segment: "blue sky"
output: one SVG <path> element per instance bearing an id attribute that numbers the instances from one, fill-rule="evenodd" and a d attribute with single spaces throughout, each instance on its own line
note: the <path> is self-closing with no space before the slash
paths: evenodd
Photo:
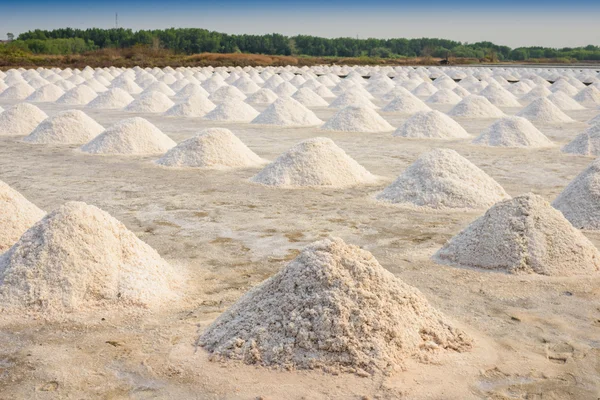
<path id="1" fill-rule="evenodd" d="M 387 38 L 394 37 L 438 37 L 470 42 L 486 40 L 513 47 L 538 45 L 560 47 L 593 44 L 600 45 L 600 1 L 580 0 L 567 1 L 549 0 L 527 0 L 483 1 L 461 0 L 452 2 L 436 0 L 427 1 L 351 0 L 320 1 L 316 0 L 292 1 L 259 0 L 249 1 L 232 0 L 222 1 L 187 0 L 163 1 L 152 0 L 94 1 L 81 0 L 29 1 L 12 1 L 0 0 L 0 37 L 5 37 L 6 32 L 18 33 L 37 28 L 48 29 L 63 27 L 83 28 L 94 27 L 108 28 L 114 26 L 114 13 L 118 12 L 120 26 L 136 30 L 175 27 L 198 27 L 230 33 L 282 33 L 287 35 L 306 34 L 328 37 L 350 36 Z"/>

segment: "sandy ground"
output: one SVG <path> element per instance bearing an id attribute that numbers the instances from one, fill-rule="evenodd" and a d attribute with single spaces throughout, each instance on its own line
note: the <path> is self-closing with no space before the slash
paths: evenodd
<path id="1" fill-rule="evenodd" d="M 537 151 L 494 149 L 470 145 L 468 140 L 445 142 L 393 138 L 390 134 L 332 133 L 311 129 L 258 127 L 247 124 L 215 124 L 200 120 L 143 115 L 178 142 L 209 126 L 227 126 L 260 156 L 271 160 L 301 139 L 327 135 L 370 171 L 385 178 L 380 185 L 339 190 L 275 190 L 247 182 L 257 170 L 230 172 L 164 169 L 153 165 L 153 157 L 90 156 L 75 152 L 74 148 L 24 144 L 14 137 L 0 137 L 0 178 L 42 208 L 49 211 L 70 200 L 86 201 L 108 211 L 188 276 L 182 301 L 161 312 L 100 310 L 84 315 L 66 315 L 60 321 L 45 321 L 34 315 L 0 317 L 0 399 L 368 399 L 596 399 L 600 397 L 600 277 L 554 278 L 535 276 L 517 276 L 440 266 L 428 259 L 442 244 L 483 212 L 424 212 L 383 205 L 373 201 L 371 196 L 389 183 L 423 152 L 435 147 L 454 148 L 497 180 L 512 195 L 533 191 L 551 201 L 592 159 L 561 154 L 558 148 Z M 319 371 L 281 371 L 240 364 L 211 362 L 204 350 L 194 345 L 200 331 L 252 286 L 274 274 L 306 244 L 326 236 L 339 236 L 372 252 L 386 269 L 422 291 L 436 307 L 477 340 L 472 353 L 444 355 L 434 364 L 409 363 L 407 370 L 391 376 L 360 377 L 353 375 L 332 376 Z M 583 122 L 540 129 L 559 145 L 567 142 L 586 127 Z M 84 110 L 104 126 L 135 114 Z M 460 121 L 471 134 L 478 134 L 490 121 Z M 567 113 L 582 122 L 598 113 L 598 109 Z M 65 108 L 43 103 L 37 105 L 51 115 Z M 385 115 L 394 127 L 402 123 L 403 117 Z M 599 233 L 585 232 L 596 245 L 600 245 Z M 315 111 L 323 120 L 333 114 L 329 109 Z M 446 112 L 450 107 L 435 107 Z"/>

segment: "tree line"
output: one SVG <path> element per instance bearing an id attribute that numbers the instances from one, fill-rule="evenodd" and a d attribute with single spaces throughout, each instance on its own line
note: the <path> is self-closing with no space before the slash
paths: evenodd
<path id="1" fill-rule="evenodd" d="M 491 61 L 513 60 L 522 61 L 538 59 L 600 60 L 600 47 L 592 45 L 576 48 L 521 47 L 513 49 L 489 42 L 465 43 L 451 40 L 430 38 L 410 39 L 399 38 L 393 39 L 324 38 L 306 35 L 299 35 L 290 37 L 279 34 L 253 35 L 238 35 L 228 34 L 196 28 L 173 28 L 162 30 L 101 29 L 97 28 L 84 29 L 63 28 L 52 30 L 33 30 L 21 34 L 8 45 L 37 54 L 76 54 L 104 48 L 129 48 L 137 46 L 164 48 L 180 54 L 215 53 L 243 53 L 273 55 L 300 55 L 322 57 L 373 57 L 388 58 L 411 57 L 455 57 L 485 59 Z"/>

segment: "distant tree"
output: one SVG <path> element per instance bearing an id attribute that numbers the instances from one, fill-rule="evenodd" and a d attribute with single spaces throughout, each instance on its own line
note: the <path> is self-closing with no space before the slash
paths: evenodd
<path id="1" fill-rule="evenodd" d="M 9 32 L 8 34 L 7 32 L 7 37 L 8 41 L 13 41 L 14 39 L 14 34 Z"/>

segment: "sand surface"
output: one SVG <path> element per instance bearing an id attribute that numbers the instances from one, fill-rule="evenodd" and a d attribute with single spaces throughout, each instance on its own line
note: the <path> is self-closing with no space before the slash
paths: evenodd
<path id="1" fill-rule="evenodd" d="M 178 143 L 207 127 L 227 127 L 261 158 L 272 160 L 300 140 L 326 135 L 371 173 L 385 177 L 379 185 L 354 188 L 291 190 L 269 188 L 247 181 L 259 170 L 211 171 L 160 168 L 153 163 L 156 157 L 91 156 L 67 147 L 25 144 L 17 137 L 0 137 L 0 178 L 39 207 L 50 212 L 69 200 L 84 201 L 107 211 L 189 276 L 181 302 L 162 312 L 99 311 L 85 316 L 66 315 L 63 320 L 49 322 L 30 315 L 0 316 L 0 399 L 257 399 L 597 399 L 600 391 L 600 277 L 560 278 L 509 275 L 437 265 L 428 259 L 441 245 L 482 213 L 478 212 L 423 212 L 376 203 L 373 198 L 422 153 L 435 147 L 452 148 L 489 174 L 512 196 L 532 191 L 550 201 L 594 159 L 561 154 L 558 147 L 538 150 L 490 148 L 469 144 L 469 139 L 452 141 L 414 140 L 392 137 L 391 132 L 374 134 L 326 132 L 313 128 L 287 128 L 211 122 L 199 119 L 83 109 L 105 127 L 125 118 L 142 115 Z M 195 345 L 198 333 L 250 288 L 276 272 L 307 243 L 332 235 L 371 251 L 384 268 L 422 291 L 431 304 L 476 340 L 473 352 L 447 355 L 432 364 L 409 363 L 407 371 L 388 376 L 329 375 L 319 371 L 280 371 L 229 362 L 211 362 L 206 352 Z M 565 145 L 587 126 L 582 122 L 538 129 L 557 144 Z M 458 120 L 475 137 L 493 121 Z M 578 122 L 592 118 L 599 110 L 567 111 Z M 49 115 L 74 107 L 43 103 L 37 105 Z M 312 108 L 320 119 L 327 120 L 336 110 Z M 382 114 L 396 128 L 407 118 Z M 600 246 L 600 233 L 584 232 L 595 245 Z M 448 111 L 452 105 L 431 105 L 435 110 Z M 502 109 L 512 116 L 519 109 Z M 7 108 L 12 103 L 0 100 L 0 106 Z"/>

